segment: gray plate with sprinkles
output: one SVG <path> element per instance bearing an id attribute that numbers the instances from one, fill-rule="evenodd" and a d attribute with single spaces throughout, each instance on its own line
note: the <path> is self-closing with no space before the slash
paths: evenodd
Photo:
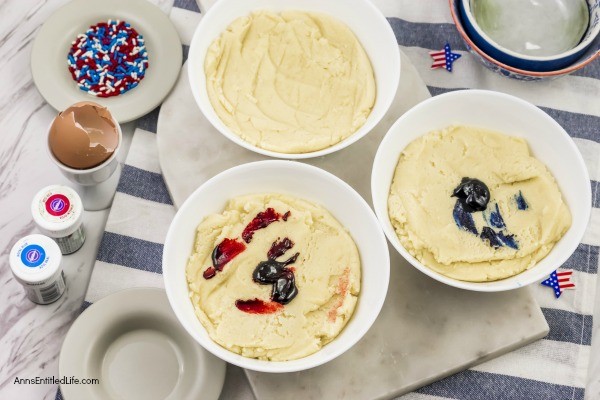
<path id="1" fill-rule="evenodd" d="M 83 0 L 74 0 L 52 14 L 39 30 L 32 49 L 31 66 L 34 81 L 40 93 L 51 106 L 60 111 L 78 101 L 93 101 L 106 106 L 120 123 L 131 121 L 148 113 L 158 106 L 170 91 L 178 76 L 182 62 L 182 46 L 177 32 L 166 14 L 146 0 L 104 0 L 100 3 Z M 89 27 L 110 21 L 124 21 L 140 35 L 123 38 L 123 33 L 115 44 L 116 35 L 106 34 L 104 42 L 103 30 L 98 37 L 96 30 L 88 39 L 83 37 L 90 34 Z M 82 46 L 85 51 L 76 54 L 75 60 L 69 57 L 71 47 L 81 41 L 88 42 L 88 47 Z M 93 93 L 115 93 L 111 88 L 121 94 L 108 97 L 100 97 Z M 111 60 L 123 67 L 110 69 Z M 91 65 L 97 67 L 89 69 L 90 59 L 95 59 Z M 74 71 L 73 76 L 69 68 L 70 64 Z M 104 87 L 103 92 L 99 92 L 99 87 Z"/>

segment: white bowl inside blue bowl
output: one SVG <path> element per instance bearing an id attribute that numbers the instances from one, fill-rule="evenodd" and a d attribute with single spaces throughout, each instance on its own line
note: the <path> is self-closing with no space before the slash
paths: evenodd
<path id="1" fill-rule="evenodd" d="M 593 44 L 600 31 L 600 4 L 591 0 L 545 0 L 541 1 L 521 0 L 506 1 L 486 0 L 458 0 L 458 7 L 464 28 L 472 41 L 485 53 L 499 62 L 522 70 L 542 72 L 553 71 L 568 67 L 577 61 Z M 515 20 L 511 25 L 509 20 Z"/>
<path id="2" fill-rule="evenodd" d="M 500 62 L 487 54 L 474 43 L 469 36 L 466 31 L 460 15 L 459 4 L 462 0 L 448 0 L 452 17 L 458 32 L 465 45 L 471 54 L 488 69 L 501 75 L 507 77 L 514 79 L 528 81 L 535 81 L 550 80 L 570 74 L 583 68 L 592 63 L 598 58 L 600 58 L 600 35 L 597 35 L 593 42 L 577 61 L 565 68 L 545 72 L 531 71 L 516 68 Z"/>

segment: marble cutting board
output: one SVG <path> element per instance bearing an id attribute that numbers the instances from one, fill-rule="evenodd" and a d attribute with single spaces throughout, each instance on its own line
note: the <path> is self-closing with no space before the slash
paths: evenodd
<path id="1" fill-rule="evenodd" d="M 400 395 L 544 337 L 549 328 L 538 305 L 527 288 L 501 293 L 476 293 L 453 288 L 433 280 L 412 267 L 390 245 L 391 265 L 390 284 L 385 304 L 376 322 L 360 342 L 342 356 L 322 366 L 303 372 L 284 374 L 270 374 L 245 371 L 257 399 L 301 398 L 306 399 L 339 399 L 344 398 L 379 399 Z M 235 165 L 266 158 L 235 145 L 215 130 L 202 115 L 194 101 L 189 85 L 186 64 L 173 91 L 162 105 L 158 120 L 157 137 L 160 164 L 165 180 L 176 206 L 180 206 L 190 193 L 212 176 Z M 390 110 L 382 122 L 367 136 L 345 150 L 307 162 L 332 172 L 350 184 L 371 204 L 370 177 L 372 162 L 378 145 L 392 123 L 409 108 L 431 96 L 406 55 L 401 53 L 402 68 L 398 93 Z"/>

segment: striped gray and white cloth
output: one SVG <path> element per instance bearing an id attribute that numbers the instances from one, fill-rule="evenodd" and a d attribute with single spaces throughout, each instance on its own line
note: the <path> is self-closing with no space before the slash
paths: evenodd
<path id="1" fill-rule="evenodd" d="M 549 288 L 533 284 L 535 294 L 550 327 L 550 334 L 540 341 L 407 394 L 402 399 L 583 399 L 590 356 L 594 300 L 599 260 L 600 236 L 600 63 L 596 62 L 569 76 L 550 82 L 521 82 L 498 76 L 483 67 L 467 52 L 452 22 L 447 0 L 432 0 L 425 2 L 410 0 L 373 0 L 386 16 L 394 31 L 399 45 L 415 66 L 433 95 L 457 89 L 480 88 L 509 93 L 534 103 L 558 121 L 574 139 L 585 160 L 591 178 L 593 209 L 590 224 L 581 244 L 563 267 L 574 270 L 573 279 L 577 290 L 565 292 L 558 301 Z M 133 287 L 163 286 L 161 261 L 164 238 L 175 210 L 161 174 L 158 161 L 155 135 L 159 108 L 138 122 L 97 257 L 84 307 L 118 290 Z M 175 0 L 172 7 L 161 6 L 170 16 L 181 36 L 185 57 L 196 25 L 202 16 L 194 0 Z M 463 55 L 455 64 L 453 73 L 430 69 L 429 51 L 441 49 L 448 41 L 453 50 Z M 251 398 L 247 383 L 230 368 L 222 398 Z M 59 391 L 56 399 L 62 399 Z"/>

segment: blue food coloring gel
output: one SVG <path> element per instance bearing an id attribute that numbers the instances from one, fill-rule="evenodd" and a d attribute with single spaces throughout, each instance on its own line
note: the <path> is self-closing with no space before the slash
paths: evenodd
<path id="1" fill-rule="evenodd" d="M 483 227 L 480 237 L 483 241 L 488 241 L 490 246 L 496 248 L 496 249 L 504 246 L 509 247 L 513 249 L 518 250 L 518 245 L 514 235 L 510 234 L 506 234 L 502 231 L 496 232 L 489 227 Z"/>
<path id="2" fill-rule="evenodd" d="M 491 228 L 486 226 L 482 228 L 482 231 L 480 237 L 483 241 L 488 241 L 490 246 L 496 248 L 502 247 L 503 243 L 496 232 L 492 229 Z"/>
<path id="3" fill-rule="evenodd" d="M 506 228 L 506 225 L 500 213 L 498 204 L 496 202 L 495 207 L 495 211 L 491 211 L 489 217 L 489 221 L 490 225 L 496 228 L 501 229 Z"/>
<path id="4" fill-rule="evenodd" d="M 497 235 L 504 245 L 513 249 L 517 250 L 520 248 L 519 247 L 514 235 L 510 234 L 506 235 L 502 232 L 499 232 Z"/>
<path id="5" fill-rule="evenodd" d="M 457 197 L 463 204 L 463 209 L 468 212 L 484 211 L 485 210 L 490 199 L 490 193 L 489 189 L 485 183 L 477 179 L 465 177 L 463 177 L 460 184 L 454 189 L 451 197 Z"/>
<path id="6" fill-rule="evenodd" d="M 516 196 L 515 194 L 515 199 L 517 206 L 518 209 L 521 210 L 526 210 L 530 207 L 523 196 L 521 191 L 519 191 L 519 192 Z"/>
<path id="7" fill-rule="evenodd" d="M 457 226 L 461 229 L 465 230 L 472 233 L 476 235 L 478 234 L 472 214 L 465 210 L 461 201 L 457 200 L 453 212 L 453 217 Z"/>

